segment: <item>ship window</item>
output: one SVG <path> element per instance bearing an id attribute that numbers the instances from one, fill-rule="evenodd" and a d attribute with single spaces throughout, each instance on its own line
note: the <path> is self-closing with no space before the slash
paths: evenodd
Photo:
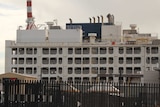
<path id="1" fill-rule="evenodd" d="M 134 50 L 134 54 L 140 54 L 141 52 L 141 47 L 135 47 Z"/>
<path id="2" fill-rule="evenodd" d="M 106 74 L 106 67 L 100 67 L 100 74 Z"/>
<path id="3" fill-rule="evenodd" d="M 98 47 L 93 47 L 92 50 L 92 54 L 98 54 Z"/>
<path id="4" fill-rule="evenodd" d="M 19 73 L 24 74 L 24 68 L 19 68 L 18 74 Z"/>
<path id="5" fill-rule="evenodd" d="M 68 74 L 72 74 L 73 72 L 73 68 L 69 67 L 68 70 Z"/>
<path id="6" fill-rule="evenodd" d="M 57 70 L 54 66 L 53 68 L 50 68 L 50 74 L 56 74 Z"/>
<path id="7" fill-rule="evenodd" d="M 81 64 L 81 58 L 75 58 L 75 64 Z"/>
<path id="8" fill-rule="evenodd" d="M 121 47 L 119 49 L 119 54 L 123 54 L 124 53 L 124 49 L 125 48 Z"/>
<path id="9" fill-rule="evenodd" d="M 17 58 L 12 58 L 12 62 L 13 66 L 15 64 L 17 64 Z"/>
<path id="10" fill-rule="evenodd" d="M 19 64 L 24 64 L 24 58 L 19 58 Z"/>
<path id="11" fill-rule="evenodd" d="M 75 54 L 81 54 L 81 48 L 75 48 Z"/>
<path id="12" fill-rule="evenodd" d="M 37 48 L 34 48 L 34 54 L 37 54 Z"/>
<path id="13" fill-rule="evenodd" d="M 62 67 L 59 67 L 58 72 L 60 74 L 62 74 Z"/>
<path id="14" fill-rule="evenodd" d="M 109 47 L 109 51 L 108 49 L 109 53 L 109 54 L 113 54 L 113 47 Z"/>
<path id="15" fill-rule="evenodd" d="M 133 52 L 132 47 L 127 47 L 126 50 L 126 54 L 132 54 L 132 50 Z"/>
<path id="16" fill-rule="evenodd" d="M 124 61 L 123 57 L 119 57 L 119 64 L 123 64 L 124 62 Z"/>
<path id="17" fill-rule="evenodd" d="M 42 60 L 42 64 L 49 64 L 49 58 L 43 58 Z"/>
<path id="18" fill-rule="evenodd" d="M 37 64 L 37 58 L 34 58 L 34 64 Z"/>
<path id="19" fill-rule="evenodd" d="M 33 54 L 33 49 L 31 48 L 26 48 L 26 54 Z"/>
<path id="20" fill-rule="evenodd" d="M 90 60 L 89 61 L 89 57 L 84 57 L 83 60 L 83 64 L 89 64 Z"/>
<path id="21" fill-rule="evenodd" d="M 153 64 L 157 64 L 158 62 L 158 57 L 152 57 L 151 60 L 152 65 Z"/>
<path id="22" fill-rule="evenodd" d="M 139 57 L 135 57 L 134 60 L 134 64 L 140 64 L 141 62 L 141 58 Z"/>
<path id="23" fill-rule="evenodd" d="M 149 54 L 150 52 L 150 47 L 146 47 L 146 53 Z"/>
<path id="24" fill-rule="evenodd" d="M 12 51 L 12 55 L 16 55 L 17 53 L 17 48 L 13 48 Z"/>
<path id="25" fill-rule="evenodd" d="M 123 74 L 124 72 L 124 71 L 123 67 L 119 67 L 119 74 Z"/>
<path id="26" fill-rule="evenodd" d="M 32 64 L 32 58 L 26 58 L 26 64 Z"/>
<path id="27" fill-rule="evenodd" d="M 73 54 L 73 48 L 68 48 L 68 54 Z"/>
<path id="28" fill-rule="evenodd" d="M 80 67 L 76 67 L 75 70 L 75 74 L 81 74 L 81 68 Z"/>
<path id="29" fill-rule="evenodd" d="M 50 64 L 57 64 L 57 58 L 50 58 Z"/>
<path id="30" fill-rule="evenodd" d="M 26 74 L 32 74 L 32 68 L 26 68 Z"/>
<path id="31" fill-rule="evenodd" d="M 157 54 L 158 52 L 158 47 L 152 47 L 151 50 L 152 55 L 153 54 Z"/>
<path id="32" fill-rule="evenodd" d="M 132 57 L 127 57 L 126 60 L 126 64 L 132 64 Z"/>
<path id="33" fill-rule="evenodd" d="M 109 67 L 108 69 L 108 73 L 111 74 L 113 73 L 113 67 Z"/>
<path id="34" fill-rule="evenodd" d="M 109 61 L 108 62 L 109 64 L 113 64 L 113 57 L 109 57 Z"/>
<path id="35" fill-rule="evenodd" d="M 126 70 L 126 74 L 132 74 L 132 67 L 127 67 Z"/>
<path id="36" fill-rule="evenodd" d="M 108 77 L 108 82 L 113 82 L 113 77 Z"/>
<path id="37" fill-rule="evenodd" d="M 17 73 L 17 68 L 16 67 L 12 67 L 11 70 L 12 72 Z"/>
<path id="38" fill-rule="evenodd" d="M 90 48 L 83 48 L 83 54 L 89 54 Z"/>
<path id="39" fill-rule="evenodd" d="M 59 54 L 62 54 L 63 52 L 62 48 L 59 48 Z"/>
<path id="40" fill-rule="evenodd" d="M 101 47 L 100 50 L 100 54 L 106 54 L 106 47 Z"/>
<path id="41" fill-rule="evenodd" d="M 19 48 L 19 53 L 20 55 L 24 54 L 24 48 Z"/>
<path id="42" fill-rule="evenodd" d="M 44 74 L 48 74 L 49 72 L 47 67 L 43 67 L 45 68 L 41 68 L 41 73 Z"/>
<path id="43" fill-rule="evenodd" d="M 73 58 L 68 58 L 68 64 L 72 64 L 73 62 Z"/>
<path id="44" fill-rule="evenodd" d="M 62 58 L 59 58 L 59 64 L 62 64 Z"/>
<path id="45" fill-rule="evenodd" d="M 98 64 L 98 58 L 97 57 L 93 57 L 92 60 L 92 64 Z"/>
<path id="46" fill-rule="evenodd" d="M 101 57 L 100 60 L 100 64 L 106 64 L 106 57 Z"/>
<path id="47" fill-rule="evenodd" d="M 70 82 L 68 83 L 73 82 L 73 78 L 72 77 L 68 77 L 68 81 L 66 82 Z"/>
<path id="48" fill-rule="evenodd" d="M 83 74 L 89 74 L 89 67 L 84 67 L 83 70 Z"/>
<path id="49" fill-rule="evenodd" d="M 44 54 L 49 54 L 49 49 L 48 48 L 44 48 L 42 49 L 43 53 Z"/>
<path id="50" fill-rule="evenodd" d="M 141 67 L 135 67 L 134 70 L 134 74 L 140 74 L 141 72 Z"/>
<path id="51" fill-rule="evenodd" d="M 91 71 L 93 75 L 94 74 L 98 74 L 98 67 L 92 67 Z"/>
<path id="52" fill-rule="evenodd" d="M 146 59 L 146 63 L 149 64 L 150 64 L 150 57 L 147 57 Z"/>
<path id="53" fill-rule="evenodd" d="M 38 73 L 37 72 L 37 68 L 34 68 L 34 74 Z"/>
<path id="54" fill-rule="evenodd" d="M 57 54 L 57 48 L 51 48 L 50 50 L 50 54 Z"/>
<path id="55" fill-rule="evenodd" d="M 81 77 L 75 77 L 74 80 L 75 78 L 75 83 L 81 83 Z"/>

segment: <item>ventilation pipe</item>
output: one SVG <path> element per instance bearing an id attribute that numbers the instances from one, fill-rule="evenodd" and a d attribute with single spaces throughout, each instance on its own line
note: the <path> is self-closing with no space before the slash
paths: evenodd
<path id="1" fill-rule="evenodd" d="M 97 16 L 98 20 L 98 23 L 100 23 L 100 18 L 101 17 Z"/>
<path id="2" fill-rule="evenodd" d="M 112 15 L 111 19 L 112 17 L 112 24 L 114 24 L 114 15 Z"/>
<path id="3" fill-rule="evenodd" d="M 93 23 L 95 23 L 95 17 L 91 17 L 93 18 Z"/>
<path id="4" fill-rule="evenodd" d="M 107 15 L 108 21 L 108 23 L 111 24 L 111 14 L 109 14 Z"/>
<path id="5" fill-rule="evenodd" d="M 72 24 L 72 20 L 73 19 L 69 18 L 70 24 Z"/>
<path id="6" fill-rule="evenodd" d="M 89 16 L 89 20 L 91 24 L 92 22 L 92 20 Z"/>
<path id="7" fill-rule="evenodd" d="M 103 16 L 101 14 L 101 21 L 103 24 Z"/>
<path id="8" fill-rule="evenodd" d="M 107 15 L 108 21 L 109 24 L 114 24 L 114 16 L 110 14 Z"/>

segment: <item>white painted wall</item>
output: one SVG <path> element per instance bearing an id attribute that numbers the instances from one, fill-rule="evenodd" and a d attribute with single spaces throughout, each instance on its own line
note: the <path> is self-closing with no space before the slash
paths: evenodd
<path id="1" fill-rule="evenodd" d="M 119 25 L 102 25 L 102 32 L 101 30 L 102 37 L 101 35 L 102 41 L 120 41 L 121 31 L 121 26 Z"/>
<path id="2" fill-rule="evenodd" d="M 46 37 L 46 33 L 45 32 L 47 31 L 43 30 L 17 30 L 17 42 L 45 42 L 46 38 L 45 35 Z"/>
<path id="3" fill-rule="evenodd" d="M 80 29 L 69 29 L 65 30 L 59 29 L 61 30 L 57 29 L 52 29 L 54 30 L 49 30 L 48 33 L 49 35 L 48 36 L 49 42 L 65 42 L 63 43 L 70 42 L 80 42 L 81 44 L 82 40 L 82 30 Z"/>

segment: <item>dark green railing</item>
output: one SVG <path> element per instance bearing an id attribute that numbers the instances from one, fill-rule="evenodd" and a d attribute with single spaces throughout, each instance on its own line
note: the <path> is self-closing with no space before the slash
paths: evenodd
<path id="1" fill-rule="evenodd" d="M 143 84 L 138 83 L 132 84 L 134 83 L 130 84 L 124 83 L 125 84 L 113 83 L 108 83 L 104 82 L 96 83 L 90 83 L 84 82 L 80 83 L 62 82 L 56 82 L 34 81 L 20 81 L 16 80 L 14 81 L 6 81 L 3 83 L 4 93 L 4 100 L 1 106 L 8 107 L 159 107 L 160 101 L 160 84 Z"/>

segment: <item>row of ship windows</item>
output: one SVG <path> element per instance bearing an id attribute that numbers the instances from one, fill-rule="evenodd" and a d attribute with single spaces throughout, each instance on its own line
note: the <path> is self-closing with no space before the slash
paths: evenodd
<path id="1" fill-rule="evenodd" d="M 72 68 L 74 67 L 68 67 L 68 71 L 67 69 L 68 74 L 91 74 L 89 73 L 94 74 L 104 74 L 108 73 L 109 74 L 113 74 L 115 70 L 114 71 L 114 67 L 90 67 L 92 68 L 88 67 L 78 67 Z M 13 73 L 14 72 L 24 74 L 24 73 L 27 74 L 37 74 L 37 69 L 35 66 L 34 68 L 30 67 L 24 68 L 22 67 L 18 68 L 14 67 L 11 69 Z M 54 67 L 48 68 L 49 67 L 45 67 L 41 68 L 41 74 L 62 74 L 62 67 L 57 67 L 59 68 Z M 139 74 L 141 70 L 141 67 L 127 67 L 124 69 L 123 67 L 119 67 L 118 69 L 119 73 L 124 73 L 125 70 L 126 74 Z"/>
<path id="2" fill-rule="evenodd" d="M 111 64 L 113 64 L 115 60 L 114 57 L 108 57 L 110 58 L 102 57 L 91 57 L 93 58 L 87 57 L 82 57 L 84 58 L 79 57 L 73 58 L 69 57 L 68 60 L 68 64 L 108 64 L 106 63 Z M 142 58 L 140 57 L 129 57 L 123 58 L 125 57 L 119 57 L 118 60 L 119 64 L 124 64 L 124 62 L 127 64 L 141 64 L 142 60 Z M 37 64 L 37 58 L 12 58 L 12 64 Z M 51 58 L 42 58 L 42 64 L 61 64 L 63 63 L 63 59 L 62 58 L 58 58 L 55 57 Z M 158 57 L 147 57 L 146 59 L 146 63 L 148 64 L 152 63 L 150 64 L 157 64 L 159 59 Z"/>
<path id="3" fill-rule="evenodd" d="M 68 54 L 91 54 L 89 53 L 94 54 L 113 54 L 114 52 L 114 48 L 112 47 L 96 47 L 88 48 L 90 47 L 86 47 L 84 48 L 68 48 Z M 13 55 L 20 54 L 37 54 L 37 48 L 12 48 L 12 53 Z M 125 50 L 126 52 L 126 54 L 140 54 L 141 52 L 141 47 L 129 47 L 123 48 L 125 47 L 119 47 L 119 54 L 124 54 Z M 63 48 L 42 48 L 42 54 L 46 55 L 49 54 L 63 54 Z M 158 47 L 146 47 L 146 53 L 149 54 L 149 53 L 153 54 L 157 54 L 158 52 Z M 107 51 L 108 49 L 108 53 Z"/>
<path id="4" fill-rule="evenodd" d="M 74 80 L 75 83 L 80 82 L 91 82 L 89 81 L 93 82 L 97 82 L 98 80 L 98 78 L 96 77 L 89 77 L 91 78 L 87 77 L 68 77 L 67 80 L 69 82 L 73 82 Z M 140 83 L 141 82 L 141 78 L 139 77 L 118 77 L 119 79 L 118 80 L 122 82 L 123 84 L 123 82 L 132 83 L 138 83 L 136 82 Z M 43 77 L 42 80 L 45 81 L 52 81 L 50 82 L 54 81 L 52 82 L 58 81 L 62 81 L 62 77 L 49 77 L 51 78 L 47 77 Z M 107 77 L 99 77 L 99 81 L 101 82 L 102 80 L 102 82 L 106 81 L 109 82 L 113 82 L 115 77 L 111 76 Z"/>

